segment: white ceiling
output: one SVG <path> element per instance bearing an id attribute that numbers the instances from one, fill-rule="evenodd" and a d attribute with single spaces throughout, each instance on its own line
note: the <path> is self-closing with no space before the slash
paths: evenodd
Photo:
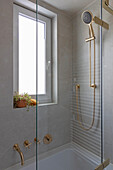
<path id="1" fill-rule="evenodd" d="M 50 4 L 55 7 L 59 9 L 63 10 L 69 13 L 69 14 L 73 14 L 84 8 L 86 6 L 94 1 L 95 0 L 41 0 L 44 1 L 49 4 Z"/>

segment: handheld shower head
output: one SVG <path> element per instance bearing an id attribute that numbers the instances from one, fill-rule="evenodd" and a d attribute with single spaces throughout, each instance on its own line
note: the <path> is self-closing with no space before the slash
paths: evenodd
<path id="1" fill-rule="evenodd" d="M 94 31 L 92 25 L 93 19 L 93 15 L 90 11 L 86 10 L 88 11 L 84 11 L 82 14 L 82 19 L 83 23 L 84 23 L 89 26 L 89 32 L 90 38 L 85 40 L 87 41 L 85 42 L 87 42 L 88 39 L 88 41 L 91 40 L 95 39 Z"/>
<path id="2" fill-rule="evenodd" d="M 94 22 L 100 26 L 101 26 L 108 30 L 109 28 L 109 24 L 106 23 L 106 22 L 95 16 L 94 18 L 93 15 L 90 11 L 87 10 L 83 12 L 82 15 L 81 20 L 82 18 L 83 23 L 89 26 L 89 36 L 90 36 L 87 40 L 86 38 L 86 42 L 90 41 L 95 39 L 94 30 L 93 29 L 92 22 Z"/>
<path id="3" fill-rule="evenodd" d="M 83 23 L 85 23 L 87 25 L 91 24 L 93 21 L 93 16 L 91 12 L 89 11 L 84 11 L 82 14 L 82 19 Z"/>

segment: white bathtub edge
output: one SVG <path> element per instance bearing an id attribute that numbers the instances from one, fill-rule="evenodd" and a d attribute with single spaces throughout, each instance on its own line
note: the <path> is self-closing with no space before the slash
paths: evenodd
<path id="1" fill-rule="evenodd" d="M 97 165 L 98 166 L 100 164 L 101 160 L 102 159 L 98 156 L 89 151 L 77 144 L 72 142 L 73 143 L 69 143 L 59 147 L 46 152 L 47 153 L 43 153 L 39 155 L 38 160 L 41 160 L 51 156 L 58 153 L 58 152 L 62 152 L 64 150 L 70 149 L 74 151 L 72 152 L 75 152 L 81 157 L 91 162 L 92 163 Z M 17 164 L 13 166 L 6 169 L 4 170 L 19 170 L 22 166 L 19 164 L 21 163 Z M 25 166 L 26 166 L 33 163 L 34 161 L 35 163 L 36 157 L 34 157 L 30 159 L 25 161 Z M 112 170 L 113 168 L 113 164 L 110 164 L 108 168 L 105 169 L 107 170 Z"/>

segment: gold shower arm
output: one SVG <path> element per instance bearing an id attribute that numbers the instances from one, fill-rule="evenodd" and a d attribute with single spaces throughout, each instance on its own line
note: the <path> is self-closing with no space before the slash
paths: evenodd
<path id="1" fill-rule="evenodd" d="M 109 5 L 109 0 L 103 0 L 103 3 L 102 4 L 104 9 L 109 12 L 109 13 L 113 15 L 113 9 L 111 9 L 111 7 Z"/>

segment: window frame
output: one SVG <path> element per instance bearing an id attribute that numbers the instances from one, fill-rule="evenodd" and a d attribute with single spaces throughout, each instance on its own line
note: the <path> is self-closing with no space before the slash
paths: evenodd
<path id="1" fill-rule="evenodd" d="M 13 92 L 18 91 L 19 91 L 19 57 L 19 16 L 18 18 L 19 14 L 20 14 L 27 17 L 35 20 L 36 22 L 36 13 L 28 9 L 26 9 L 18 5 L 15 5 L 14 3 L 14 15 L 13 34 L 14 35 L 13 42 L 14 46 L 13 47 Z M 45 34 L 46 42 L 46 50 L 45 48 L 46 54 L 46 64 L 45 62 L 46 68 L 45 67 L 46 75 L 46 94 L 42 95 L 38 95 L 38 99 L 40 103 L 48 103 L 52 102 L 52 69 L 51 62 L 52 64 L 51 43 L 51 18 L 44 16 L 40 14 L 38 14 L 38 21 L 46 23 L 46 36 Z M 33 99 L 36 95 L 31 95 Z M 38 76 L 38 73 L 35 74 Z M 36 45 L 37 47 L 37 44 Z"/>

